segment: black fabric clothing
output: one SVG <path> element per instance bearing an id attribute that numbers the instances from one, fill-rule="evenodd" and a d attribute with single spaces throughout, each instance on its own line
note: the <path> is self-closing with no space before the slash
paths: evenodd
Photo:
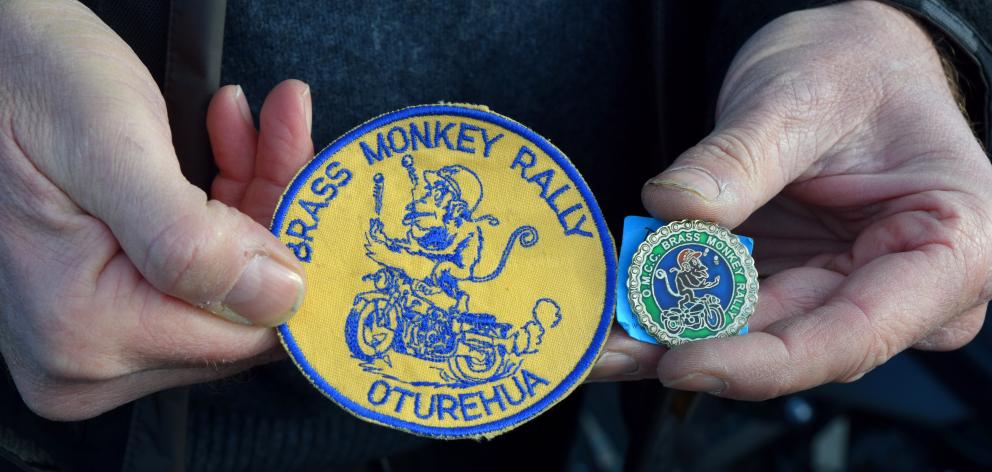
<path id="1" fill-rule="evenodd" d="M 641 213 L 639 185 L 711 130 L 716 95 L 733 55 L 749 36 L 777 16 L 815 3 L 784 0 L 707 0 L 696 2 L 601 2 L 593 0 L 552 0 L 540 2 L 418 3 L 263 1 L 200 2 L 180 0 L 89 0 L 85 2 L 135 49 L 163 89 L 184 174 L 205 189 L 214 173 L 204 130 L 206 102 L 219 83 L 241 83 L 256 115 L 266 92 L 283 78 L 296 77 L 312 83 L 314 142 L 318 148 L 370 117 L 405 106 L 444 100 L 484 104 L 533 128 L 566 152 L 587 180 L 616 235 L 624 215 Z M 87 421 L 59 424 L 38 418 L 25 407 L 5 370 L 0 371 L 0 460 L 32 470 L 305 470 L 359 463 L 401 453 L 410 470 L 427 470 L 454 459 L 461 466 L 485 469 L 509 463 L 537 444 L 543 453 L 529 464 L 552 469 L 563 460 L 575 425 L 581 392 L 538 419 L 490 443 L 431 441 L 361 422 L 334 406 L 310 387 L 289 362 L 280 362 L 222 381 L 158 393 Z M 990 107 L 987 78 L 992 76 L 992 7 L 978 0 L 891 0 L 931 26 L 952 49 L 978 135 L 988 144 Z M 657 383 L 628 386 L 630 398 L 654 398 L 663 394 Z M 634 436 L 652 431 L 642 409 L 630 421 Z"/>
<path id="2" fill-rule="evenodd" d="M 966 109 L 975 132 L 986 148 L 992 143 L 992 95 L 989 81 L 992 76 L 992 6 L 988 2 L 977 0 L 890 0 L 890 4 L 899 7 L 920 19 L 932 32 L 936 42 L 953 64 L 959 76 L 958 84 L 963 91 Z"/>

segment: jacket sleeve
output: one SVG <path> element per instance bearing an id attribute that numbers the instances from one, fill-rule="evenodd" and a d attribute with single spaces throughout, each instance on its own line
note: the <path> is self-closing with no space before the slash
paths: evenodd
<path id="1" fill-rule="evenodd" d="M 984 0 L 886 0 L 886 2 L 915 16 L 927 24 L 936 41 L 957 71 L 959 83 L 965 100 L 965 105 L 977 136 L 987 150 L 992 138 L 992 100 L 990 100 L 989 79 L 992 75 L 992 49 L 989 44 L 992 39 L 992 5 Z"/>
<path id="2" fill-rule="evenodd" d="M 968 115 L 976 135 L 987 150 L 992 140 L 992 101 L 989 81 L 992 76 L 992 4 L 984 0 L 876 0 L 900 9 L 917 18 L 931 33 L 936 45 L 955 68 Z M 759 29 L 775 18 L 792 11 L 838 3 L 836 0 L 729 0 L 721 3 L 714 16 L 715 22 L 708 46 L 713 54 L 707 65 L 709 82 L 708 90 L 717 90 L 735 53 L 745 41 Z M 714 105 L 716 98 L 714 93 L 710 105 Z"/>

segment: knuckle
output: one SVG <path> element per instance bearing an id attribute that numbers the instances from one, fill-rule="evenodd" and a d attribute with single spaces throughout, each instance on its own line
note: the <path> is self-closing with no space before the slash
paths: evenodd
<path id="1" fill-rule="evenodd" d="M 830 307 L 832 311 L 824 316 L 830 319 L 806 319 L 802 324 L 781 325 L 772 331 L 782 339 L 788 354 L 789 364 L 797 367 L 776 386 L 778 395 L 835 381 L 845 382 L 858 377 L 884 363 L 902 349 L 898 338 L 880 332 L 874 324 L 868 312 L 854 300 L 844 299 Z M 838 331 L 861 333 L 858 337 L 849 337 L 844 346 L 837 346 L 837 335 Z M 808 369 L 812 369 L 818 374 L 810 377 Z"/>
<path id="2" fill-rule="evenodd" d="M 228 225 L 221 222 L 205 223 L 200 213 L 186 215 L 166 226 L 153 238 L 147 249 L 145 259 L 141 265 L 141 272 L 159 289 L 195 303 L 214 301 L 229 289 L 234 280 L 230 275 L 231 268 L 224 259 L 216 257 L 228 248 L 223 247 L 230 242 Z"/>
<path id="3" fill-rule="evenodd" d="M 309 137 L 305 135 L 299 130 L 292 127 L 284 121 L 272 118 L 264 121 L 263 140 L 262 145 L 268 148 L 276 157 L 288 154 L 294 154 L 302 152 L 306 142 Z"/>
<path id="4" fill-rule="evenodd" d="M 174 293 L 181 289 L 185 280 L 189 278 L 197 255 L 197 242 L 192 240 L 187 227 L 190 216 L 186 216 L 163 229 L 153 240 L 149 247 L 143 272 L 158 286 L 167 292 Z"/>
<path id="5" fill-rule="evenodd" d="M 992 222 L 988 217 L 987 203 L 969 192 L 957 190 L 930 191 L 920 195 L 925 211 L 920 213 L 916 226 L 923 229 L 917 231 L 917 236 L 908 242 L 920 246 L 934 242 L 937 247 L 947 252 L 946 267 L 955 269 L 952 274 L 960 279 L 958 283 L 958 301 L 961 312 L 977 303 L 985 303 L 992 298 L 992 251 L 985 242 L 992 236 Z"/>
<path id="6" fill-rule="evenodd" d="M 741 174 L 747 176 L 753 176 L 758 166 L 757 160 L 760 153 L 754 144 L 754 140 L 745 132 L 735 129 L 729 129 L 724 131 L 707 136 L 698 146 L 699 150 L 708 158 L 720 161 L 721 165 L 729 165 Z"/>
<path id="7" fill-rule="evenodd" d="M 866 320 L 867 330 L 868 335 L 861 359 L 851 363 L 836 376 L 837 379 L 842 379 L 859 378 L 866 373 L 883 364 L 896 354 L 901 351 L 901 348 L 897 347 L 896 343 L 880 333 L 874 327 L 869 320 Z"/>
<path id="8" fill-rule="evenodd" d="M 886 335 L 880 331 L 872 320 L 871 313 L 855 300 L 848 298 L 845 303 L 848 316 L 842 321 L 847 324 L 847 328 L 860 333 L 865 333 L 859 339 L 856 346 L 848 346 L 854 350 L 854 355 L 847 356 L 847 362 L 842 362 L 838 364 L 832 379 L 840 380 L 858 377 L 884 363 L 902 349 L 898 347 L 898 342 L 891 336 Z M 856 355 L 860 350 L 860 356 Z"/>
<path id="9" fill-rule="evenodd" d="M 922 339 L 912 346 L 917 349 L 933 351 L 950 351 L 958 349 L 970 343 L 978 334 L 984 324 L 986 307 L 982 306 L 970 312 L 961 315 L 956 319 L 933 330 Z"/>

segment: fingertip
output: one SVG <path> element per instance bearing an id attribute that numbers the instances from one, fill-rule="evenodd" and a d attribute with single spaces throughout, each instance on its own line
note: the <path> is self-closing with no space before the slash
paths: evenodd
<path id="1" fill-rule="evenodd" d="M 586 380 L 590 382 L 612 380 L 618 377 L 623 377 L 632 375 L 636 373 L 640 370 L 640 365 L 635 359 L 623 352 L 604 351 L 600 356 Z"/>
<path id="2" fill-rule="evenodd" d="M 304 276 L 297 264 L 264 255 L 257 255 L 248 263 L 237 281 L 224 298 L 221 309 L 215 313 L 237 323 L 268 327 L 274 327 L 285 323 L 300 309 L 305 293 L 305 285 Z"/>
<path id="3" fill-rule="evenodd" d="M 310 87 L 304 83 L 305 89 L 301 92 L 300 96 L 303 103 L 305 114 L 305 118 L 308 132 L 312 133 L 312 99 L 310 91 Z"/>
<path id="4" fill-rule="evenodd" d="M 645 206 L 656 216 L 667 220 L 700 219 L 717 223 L 730 228 L 735 227 L 782 190 L 792 177 L 782 171 L 777 152 L 766 148 L 767 144 L 750 132 L 726 126 L 715 131 L 680 155 L 671 166 L 646 184 L 642 196 Z"/>
<path id="5" fill-rule="evenodd" d="M 642 188 L 641 195 L 642 203 L 647 211 L 653 216 L 664 221 L 674 221 L 686 219 L 696 219 L 714 222 L 726 226 L 728 225 L 716 205 L 715 200 L 706 197 L 705 190 L 701 190 L 693 184 L 671 178 L 667 171 L 646 182 Z"/>
<path id="6" fill-rule="evenodd" d="M 237 107 L 245 124 L 250 127 L 254 128 L 254 122 L 247 99 L 241 86 L 239 85 L 234 85 L 235 89 L 232 94 L 232 99 Z"/>
<path id="7" fill-rule="evenodd" d="M 220 172 L 221 179 L 225 181 L 223 188 L 214 189 L 213 197 L 233 206 L 240 197 L 245 186 L 252 176 L 255 158 L 257 137 L 248 103 L 243 90 L 239 85 L 226 85 L 216 92 L 209 103 L 207 113 L 207 129 L 215 162 Z"/>
<path id="8" fill-rule="evenodd" d="M 691 165 L 670 168 L 646 182 L 642 188 L 641 196 L 643 205 L 653 217 L 666 221 L 693 219 L 708 221 L 730 228 L 734 228 L 746 219 L 757 207 L 734 194 L 734 189 L 709 170 L 703 167 Z"/>
<path id="9" fill-rule="evenodd" d="M 694 166 L 681 166 L 668 169 L 646 183 L 646 184 L 672 190 L 688 192 L 705 201 L 712 201 L 718 198 L 724 190 L 724 185 L 706 168 Z"/>
<path id="10" fill-rule="evenodd" d="M 207 122 L 208 132 L 224 131 L 231 126 L 249 127 L 253 129 L 254 125 L 249 105 L 242 87 L 236 84 L 230 84 L 222 87 L 215 92 L 208 105 L 207 114 Z"/>
<path id="11" fill-rule="evenodd" d="M 303 164 L 313 156 L 313 143 L 311 137 L 312 115 L 312 106 L 309 86 L 300 80 L 289 79 L 278 84 L 267 96 L 260 113 L 260 128 L 258 160 L 256 167 L 256 175 L 281 185 L 287 184 Z"/>
<path id="12" fill-rule="evenodd" d="M 601 354 L 590 373 L 587 381 L 591 382 L 602 381 L 621 381 L 640 380 L 650 378 L 656 378 L 657 367 L 659 360 L 666 350 L 664 347 L 635 340 L 615 326 Z"/>
<path id="13" fill-rule="evenodd" d="M 243 213 L 220 202 L 212 200 L 201 206 L 187 205 L 173 209 L 185 213 L 179 220 L 157 222 L 156 226 L 148 226 L 136 240 L 145 247 L 135 259 L 144 261 L 137 265 L 145 279 L 162 292 L 186 301 L 192 305 L 229 319 L 256 326 L 273 326 L 282 323 L 298 309 L 305 287 L 302 269 L 290 250 L 264 227 Z"/>
<path id="14" fill-rule="evenodd" d="M 305 125 L 308 134 L 312 121 L 312 100 L 310 87 L 307 83 L 297 79 L 286 79 L 275 86 L 266 97 L 263 103 L 261 113 L 265 113 L 269 119 L 276 119 L 289 123 L 297 121 Z"/>
<path id="15" fill-rule="evenodd" d="M 294 90 L 298 95 L 302 95 L 310 87 L 307 83 L 303 81 L 298 79 L 290 78 L 291 79 L 286 79 L 277 84 L 273 89 L 273 91 L 284 89 L 290 90 Z"/>

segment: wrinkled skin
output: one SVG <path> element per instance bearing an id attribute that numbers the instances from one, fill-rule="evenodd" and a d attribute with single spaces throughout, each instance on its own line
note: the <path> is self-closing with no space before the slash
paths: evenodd
<path id="1" fill-rule="evenodd" d="M 877 3 L 857 2 L 790 14 L 767 25 L 740 51 L 726 79 L 713 133 L 644 187 L 647 211 L 663 219 L 698 218 L 713 220 L 756 238 L 758 268 L 765 277 L 748 336 L 693 343 L 669 352 L 632 340 L 616 329 L 591 378 L 623 380 L 657 377 L 668 386 L 748 399 L 768 398 L 828 382 L 853 380 L 905 348 L 954 349 L 969 341 L 980 327 L 989 290 L 990 166 L 955 104 L 934 49 L 925 34 L 903 14 Z M 301 271 L 290 253 L 264 229 L 282 189 L 311 154 L 309 88 L 297 81 L 282 82 L 265 99 L 257 131 L 239 87 L 225 86 L 212 98 L 207 123 L 219 171 L 209 199 L 181 176 L 171 142 L 163 100 L 145 68 L 113 33 L 87 10 L 68 0 L 8 1 L 0 4 L 0 222 L 0 351 L 26 404 L 46 419 L 71 420 L 91 417 L 156 390 L 219 378 L 282 356 L 271 327 L 291 316 L 303 293 Z"/>
<path id="2" fill-rule="evenodd" d="M 680 389 L 709 392 L 730 398 L 760 400 L 806 389 L 828 382 L 853 381 L 907 348 L 951 351 L 969 342 L 981 327 L 990 293 L 990 239 L 992 228 L 992 167 L 956 104 L 938 55 L 926 34 L 907 15 L 875 2 L 852 2 L 785 15 L 762 28 L 736 55 L 721 90 L 715 130 L 645 186 L 642 195 L 646 209 L 661 219 L 697 218 L 714 221 L 755 238 L 756 264 L 763 281 L 748 335 L 693 343 L 665 352 L 618 335 L 608 343 L 606 356 L 593 377 L 626 379 L 658 376 L 665 385 Z"/>
<path id="3" fill-rule="evenodd" d="M 32 410 L 51 420 L 86 419 L 149 393 L 175 386 L 217 379 L 283 355 L 272 328 L 293 313 L 303 293 L 302 271 L 290 252 L 265 229 L 276 199 L 295 171 L 312 155 L 308 88 L 300 82 L 287 81 L 272 91 L 262 108 L 260 133 L 254 130 L 244 97 L 235 86 L 218 91 L 207 116 L 221 174 L 213 184 L 213 201 L 182 177 L 171 141 L 164 102 L 156 84 L 132 51 L 90 12 L 72 1 L 0 1 L 0 222 L 0 351 L 23 399 Z M 210 312 L 241 322 L 233 323 Z"/>

